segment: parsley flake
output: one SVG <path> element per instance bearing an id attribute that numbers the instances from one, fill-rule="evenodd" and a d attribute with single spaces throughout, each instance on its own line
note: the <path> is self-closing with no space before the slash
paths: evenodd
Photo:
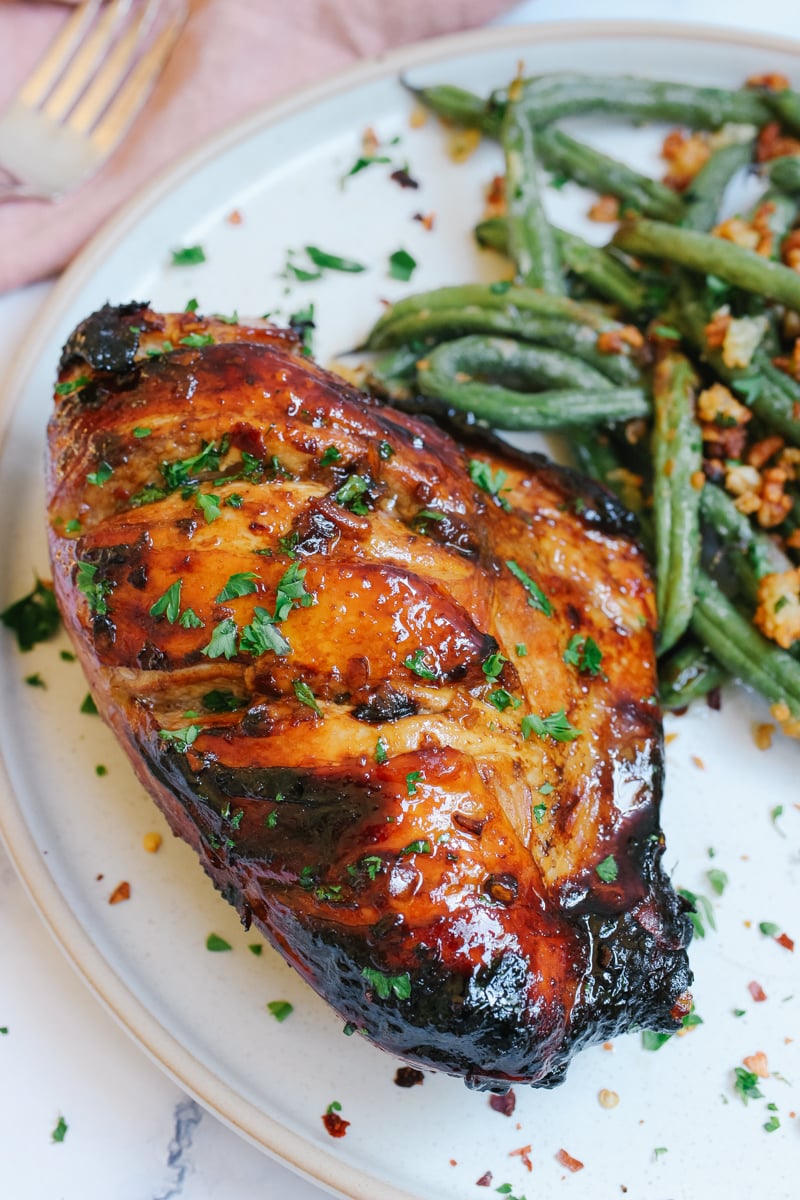
<path id="1" fill-rule="evenodd" d="M 228 661 L 237 654 L 237 637 L 238 629 L 235 621 L 231 618 L 225 618 L 214 627 L 210 641 L 200 652 L 209 658 L 214 659 L 224 656 Z"/>
<path id="2" fill-rule="evenodd" d="M 191 724 L 176 730 L 170 730 L 162 729 L 159 733 L 159 738 L 163 741 L 174 746 L 179 753 L 185 753 L 194 742 L 201 731 L 200 727 L 194 724 Z"/>
<path id="3" fill-rule="evenodd" d="M 63 1143 L 64 1140 L 69 1127 L 63 1116 L 64 1115 L 59 1115 L 57 1123 L 51 1134 L 51 1143 Z"/>
<path id="4" fill-rule="evenodd" d="M 749 1071 L 742 1067 L 735 1067 L 734 1072 L 735 1077 L 734 1084 L 734 1089 L 740 1097 L 745 1105 L 752 1099 L 760 1099 L 764 1097 L 758 1085 L 758 1076 L 753 1072 Z"/>
<path id="5" fill-rule="evenodd" d="M 729 878 L 726 872 L 720 869 L 712 868 L 706 874 L 712 889 L 717 896 L 721 896 L 729 882 Z"/>
<path id="6" fill-rule="evenodd" d="M 408 999 L 411 995 L 411 980 L 408 971 L 398 976 L 387 975 L 374 969 L 366 967 L 362 969 L 362 976 L 373 989 L 379 998 L 387 999 L 393 994 L 399 999 Z"/>
<path id="7" fill-rule="evenodd" d="M 406 282 L 410 280 L 418 264 L 414 258 L 404 249 L 400 249 L 389 255 L 389 274 L 391 278 L 404 282 Z"/>
<path id="8" fill-rule="evenodd" d="M 233 712 L 243 708 L 247 701 L 236 696 L 233 692 L 223 689 L 213 689 L 203 695 L 202 700 L 203 706 L 207 711 L 215 713 Z"/>
<path id="9" fill-rule="evenodd" d="M 502 672 L 503 666 L 508 661 L 499 651 L 491 654 L 485 659 L 482 665 L 482 669 L 487 682 L 492 682 L 496 681 Z"/>
<path id="10" fill-rule="evenodd" d="M 287 1019 L 295 1009 L 289 1001 L 269 1001 L 266 1007 L 276 1020 L 281 1023 Z"/>
<path id="11" fill-rule="evenodd" d="M 287 656 L 291 651 L 291 647 L 288 641 L 275 626 L 273 618 L 266 609 L 260 606 L 255 606 L 251 622 L 242 629 L 240 648 L 242 653 L 247 653 L 256 657 L 270 651 L 281 657 Z"/>
<path id="12" fill-rule="evenodd" d="M 87 376 L 81 376 L 73 380 L 63 382 L 56 385 L 54 390 L 57 396 L 68 396 L 80 390 L 84 387 L 91 383 L 91 379 Z"/>
<path id="13" fill-rule="evenodd" d="M 202 628 L 205 624 L 203 620 L 197 616 L 193 609 L 190 607 L 185 609 L 178 620 L 179 625 L 185 629 Z"/>
<path id="14" fill-rule="evenodd" d="M 192 348 L 199 348 L 214 344 L 215 340 L 211 334 L 204 334 L 193 332 L 179 339 L 180 344 Z"/>
<path id="15" fill-rule="evenodd" d="M 618 877 L 618 866 L 613 855 L 609 855 L 600 863 L 596 866 L 596 872 L 599 878 L 604 882 L 610 883 L 615 881 Z"/>
<path id="16" fill-rule="evenodd" d="M 156 618 L 161 616 L 165 616 L 169 624 L 174 624 L 179 617 L 182 579 L 177 579 L 151 607 L 149 611 L 151 616 Z"/>
<path id="17" fill-rule="evenodd" d="M 79 710 L 82 714 L 89 715 L 98 715 L 98 709 L 91 693 L 87 693 L 82 702 Z"/>
<path id="18" fill-rule="evenodd" d="M 322 717 L 322 712 L 310 687 L 302 679 L 297 679 L 293 681 L 293 688 L 295 695 L 299 702 L 312 709 L 317 716 Z"/>
<path id="19" fill-rule="evenodd" d="M 400 851 L 401 856 L 407 856 L 413 854 L 432 854 L 432 847 L 430 841 L 426 839 L 418 839 L 411 842 Z"/>
<path id="20" fill-rule="evenodd" d="M 436 679 L 436 672 L 425 666 L 424 662 L 426 650 L 419 648 L 411 654 L 407 655 L 402 664 L 413 673 L 422 679 L 430 681 Z"/>
<path id="21" fill-rule="evenodd" d="M 232 945 L 226 940 L 215 933 L 210 933 L 207 938 L 205 943 L 207 951 L 216 952 L 232 951 Z"/>
<path id="22" fill-rule="evenodd" d="M 98 466 L 96 471 L 87 474 L 86 479 L 89 484 L 100 487 L 104 486 L 113 473 L 113 469 L 111 465 L 105 461 L 101 461 Z"/>
<path id="23" fill-rule="evenodd" d="M 537 824 L 542 824 L 543 820 L 548 810 L 547 804 L 542 803 L 533 806 L 533 814 Z"/>
<path id="24" fill-rule="evenodd" d="M 0 615 L 0 622 L 15 635 L 19 651 L 28 652 L 38 643 L 50 639 L 59 629 L 61 620 L 53 589 L 36 577 L 36 584 L 30 593 L 8 606 Z"/>
<path id="25" fill-rule="evenodd" d="M 716 924 L 711 904 L 707 897 L 701 894 L 696 894 L 685 888 L 677 888 L 678 894 L 683 897 L 694 909 L 686 914 L 694 927 L 695 935 L 699 938 L 705 938 L 706 934 L 705 921 L 712 930 L 716 930 Z"/>
<path id="26" fill-rule="evenodd" d="M 195 265 L 200 264 L 206 261 L 206 257 L 202 246 L 197 245 L 177 249 L 172 251 L 171 256 L 171 265 L 178 266 Z"/>
<path id="27" fill-rule="evenodd" d="M 29 675 L 24 678 L 24 681 L 28 686 L 35 687 L 42 689 L 46 689 L 46 683 L 38 672 Z"/>
<path id="28" fill-rule="evenodd" d="M 305 251 L 311 261 L 319 268 L 333 270 L 348 273 L 360 273 L 366 270 L 365 266 L 357 261 L 329 253 L 313 245 L 306 245 Z"/>
<path id="29" fill-rule="evenodd" d="M 202 511 L 204 515 L 206 523 L 209 524 L 220 517 L 221 513 L 220 504 L 220 496 L 208 493 L 197 493 L 196 498 L 196 507 Z"/>
<path id="30" fill-rule="evenodd" d="M 361 475 L 351 475 L 334 494 L 334 499 L 341 505 L 357 515 L 365 515 L 370 511 L 361 498 L 369 490 L 370 482 Z"/>
<path id="31" fill-rule="evenodd" d="M 489 464 L 481 460 L 471 459 L 468 464 L 468 468 L 471 481 L 483 491 L 494 497 L 501 507 L 508 513 L 511 509 L 511 504 L 500 494 L 504 489 L 508 477 L 506 472 L 500 468 L 494 473 Z"/>
<path id="32" fill-rule="evenodd" d="M 306 574 L 306 569 L 299 566 L 294 560 L 284 573 L 279 581 L 277 586 L 275 611 L 273 617 L 274 623 L 281 623 L 286 619 L 294 606 L 308 607 L 314 604 L 314 597 L 306 592 L 304 582 Z"/>
<path id="33" fill-rule="evenodd" d="M 599 675 L 603 655 L 597 643 L 589 636 L 576 634 L 571 638 L 563 655 L 563 661 L 568 665 L 574 666 L 579 672 L 595 676 Z"/>
<path id="34" fill-rule="evenodd" d="M 342 455 L 338 448 L 334 446 L 328 446 L 321 456 L 320 461 L 320 466 L 324 467 L 341 461 Z"/>
<path id="35" fill-rule="evenodd" d="M 382 765 L 388 761 L 388 745 L 383 737 L 379 737 L 376 744 L 374 756 L 377 764 Z"/>
<path id="36" fill-rule="evenodd" d="M 253 572 L 240 572 L 231 575 L 224 586 L 215 599 L 216 603 L 223 603 L 232 599 L 239 598 L 256 592 L 259 576 Z"/>
<path id="37" fill-rule="evenodd" d="M 408 796 L 413 797 L 418 793 L 417 784 L 423 777 L 422 770 L 417 770 L 407 773 L 406 778 L 406 787 Z"/>
<path id="38" fill-rule="evenodd" d="M 566 717 L 564 708 L 543 718 L 535 714 L 529 714 L 522 718 L 521 724 L 523 736 L 526 740 L 532 733 L 541 738 L 551 737 L 558 742 L 570 742 L 582 735 L 582 731 L 572 726 Z"/>
<path id="39" fill-rule="evenodd" d="M 76 586 L 86 599 L 91 613 L 98 615 L 106 615 L 108 611 L 107 597 L 113 589 L 113 583 L 108 580 L 96 580 L 98 566 L 88 562 L 80 561 L 77 563 Z"/>
<path id="40" fill-rule="evenodd" d="M 528 604 L 548 617 L 553 615 L 554 609 L 551 603 L 538 584 L 525 573 L 514 560 L 507 560 L 506 565 L 511 572 L 523 586 L 528 593 Z"/>

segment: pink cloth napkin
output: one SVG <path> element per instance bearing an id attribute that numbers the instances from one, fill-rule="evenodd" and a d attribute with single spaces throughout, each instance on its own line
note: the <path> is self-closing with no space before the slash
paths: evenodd
<path id="1" fill-rule="evenodd" d="M 478 25 L 510 6 L 510 0 L 191 0 L 189 20 L 154 91 L 126 138 L 100 173 L 56 205 L 28 202 L 0 203 L 0 292 L 48 276 L 63 268 L 99 226 L 151 177 L 212 133 L 265 102 L 336 72 L 355 60 L 409 42 Z M 5 106 L 66 17 L 62 6 L 6 0 L 0 4 L 0 110 Z"/>

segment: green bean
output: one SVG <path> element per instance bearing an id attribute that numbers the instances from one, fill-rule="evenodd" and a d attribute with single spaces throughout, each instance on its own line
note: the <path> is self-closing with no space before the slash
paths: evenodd
<path id="1" fill-rule="evenodd" d="M 614 195 L 634 209 L 653 217 L 673 222 L 681 221 L 684 211 L 683 201 L 676 192 L 660 182 L 640 173 L 595 149 L 576 140 L 557 128 L 549 127 L 539 131 L 536 137 L 536 148 L 540 158 L 546 167 L 564 174 L 576 182 L 603 194 Z"/>
<path id="2" fill-rule="evenodd" d="M 782 123 L 795 133 L 800 133 L 800 94 L 788 89 L 777 91 L 765 91 L 764 100 L 768 107 L 778 116 Z"/>
<path id="3" fill-rule="evenodd" d="M 793 227 L 796 220 L 798 211 L 797 200 L 785 191 L 773 186 L 768 189 L 748 213 L 748 219 L 752 220 L 762 213 L 768 204 L 769 208 L 766 213 L 766 223 L 773 236 L 772 257 L 779 257 L 779 251 L 784 238 Z"/>
<path id="4" fill-rule="evenodd" d="M 693 700 L 701 698 L 722 684 L 728 676 L 726 670 L 693 639 L 688 639 L 664 657 L 659 663 L 659 696 L 662 707 L 666 709 L 684 708 Z"/>
<path id="5" fill-rule="evenodd" d="M 505 105 L 498 107 L 491 102 L 473 93 L 459 87 L 448 85 L 442 85 L 426 88 L 415 88 L 403 79 L 404 86 L 426 107 L 445 120 L 462 127 L 478 129 L 490 136 L 499 137 Z"/>
<path id="6" fill-rule="evenodd" d="M 535 125 L 540 128 L 566 116 L 586 113 L 592 115 L 611 113 L 624 115 L 636 121 L 662 120 L 684 124 L 693 128 L 716 129 L 728 123 L 764 125 L 772 118 L 770 104 L 756 91 L 736 91 L 664 81 L 654 81 L 631 76 L 595 76 L 565 73 L 556 73 L 525 79 L 523 86 L 523 101 Z M 493 94 L 494 103 L 501 104 L 505 97 L 502 92 Z"/>
<path id="7" fill-rule="evenodd" d="M 697 584 L 697 599 L 692 619 L 692 629 L 696 637 L 730 673 L 753 687 L 773 703 L 785 703 L 795 718 L 800 717 L 800 663 L 789 654 L 764 637 L 733 604 L 707 574 L 701 570 Z"/>
<path id="8" fill-rule="evenodd" d="M 721 147 L 714 151 L 690 184 L 685 194 L 685 215 L 681 223 L 686 228 L 701 232 L 709 232 L 717 222 L 724 191 L 735 174 L 751 162 L 753 150 L 753 140 L 736 142 Z"/>
<path id="9" fill-rule="evenodd" d="M 501 135 L 506 167 L 505 184 L 507 212 L 508 250 L 520 282 L 529 287 L 540 287 L 549 293 L 564 294 L 564 282 L 555 238 L 545 213 L 540 192 L 533 131 L 530 123 L 514 102 L 508 102 Z"/>
<path id="10" fill-rule="evenodd" d="M 690 362 L 678 352 L 668 352 L 656 365 L 653 380 L 654 425 L 652 443 L 656 557 L 657 603 L 660 624 L 659 645 L 661 654 L 671 648 L 685 632 L 691 617 L 700 547 L 699 532 L 699 491 L 694 485 L 696 475 L 702 468 L 702 436 L 693 411 L 696 376 Z"/>
<path id="11" fill-rule="evenodd" d="M 613 244 L 630 253 L 651 257 L 659 257 L 691 269 L 715 276 L 744 289 L 784 304 L 793 309 L 800 310 L 800 274 L 753 251 L 708 234 L 675 227 L 645 218 L 624 221 L 613 238 Z"/>
<path id="12" fill-rule="evenodd" d="M 771 183 L 784 191 L 791 193 L 800 193 L 800 155 L 789 155 L 774 159 L 765 166 L 766 173 Z"/>
<path id="13" fill-rule="evenodd" d="M 397 301 L 375 323 L 366 344 L 368 348 L 379 348 L 379 339 L 383 330 L 397 319 L 413 314 L 428 313 L 441 308 L 457 309 L 463 306 L 478 306 L 491 309 L 513 308 L 519 311 L 583 324 L 597 332 L 620 328 L 619 324 L 594 307 L 563 297 L 549 295 L 539 290 L 502 283 L 487 284 L 474 283 L 470 284 L 443 287 L 426 292 L 413 294 Z"/>
<path id="14" fill-rule="evenodd" d="M 510 339 L 469 337 L 440 345 L 418 364 L 418 386 L 423 394 L 445 401 L 457 409 L 471 413 L 480 421 L 501 429 L 530 430 L 557 430 L 576 425 L 648 415 L 649 405 L 643 390 L 615 388 L 580 362 L 536 346 L 528 346 Z M 558 389 L 533 392 L 481 381 L 487 377 L 532 386 L 555 383 Z"/>
<path id="15" fill-rule="evenodd" d="M 530 343 L 540 343 L 563 351 L 592 365 L 610 380 L 623 386 L 640 384 L 640 372 L 631 358 L 620 354 L 606 354 L 597 349 L 597 335 L 593 330 L 582 324 L 540 316 L 534 313 L 519 313 L 513 309 L 486 309 L 474 306 L 464 308 L 440 309 L 408 315 L 383 328 L 378 338 L 370 338 L 370 349 L 380 349 L 409 342 L 427 341 L 428 346 L 470 334 L 496 334 L 515 338 Z"/>
<path id="16" fill-rule="evenodd" d="M 416 362 L 425 352 L 426 347 L 416 344 L 405 344 L 381 356 L 371 365 L 367 377 L 370 389 L 389 399 L 403 399 L 409 396 L 416 379 Z"/>
<path id="17" fill-rule="evenodd" d="M 617 304 L 628 312 L 634 313 L 640 311 L 646 304 L 646 289 L 634 272 L 604 249 L 590 244 L 571 232 L 553 226 L 555 237 L 563 266 L 586 283 L 597 294 Z M 482 221 L 475 229 L 475 237 L 480 245 L 505 253 L 507 249 L 507 228 L 505 217 L 495 217 Z"/>
<path id="18" fill-rule="evenodd" d="M 712 526 L 722 540 L 722 548 L 727 560 L 733 569 L 743 594 L 748 601 L 755 604 L 757 597 L 759 579 L 769 573 L 789 571 L 793 565 L 778 547 L 771 537 L 756 529 L 747 516 L 738 510 L 732 498 L 722 488 L 707 482 L 701 493 L 700 509 L 702 518 Z"/>

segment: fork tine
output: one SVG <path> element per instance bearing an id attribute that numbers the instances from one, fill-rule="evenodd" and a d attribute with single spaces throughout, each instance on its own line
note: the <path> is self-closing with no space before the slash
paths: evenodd
<path id="1" fill-rule="evenodd" d="M 61 74 L 75 47 L 80 43 L 85 31 L 93 20 L 103 0 L 84 0 L 62 28 L 18 93 L 18 101 L 29 107 L 35 107 L 45 98 Z"/>
<path id="2" fill-rule="evenodd" d="M 96 24 L 77 50 L 64 74 L 43 106 L 44 114 L 56 121 L 61 120 L 70 109 L 82 92 L 115 35 L 131 4 L 131 0 L 110 0 L 103 10 Z"/>
<path id="3" fill-rule="evenodd" d="M 119 39 L 108 57 L 68 118 L 67 124 L 74 132 L 86 134 L 102 114 L 108 103 L 127 73 L 137 51 L 150 29 L 158 4 L 158 0 L 148 0 Z"/>
<path id="4" fill-rule="evenodd" d="M 126 130 L 149 95 L 151 88 L 182 29 L 188 15 L 186 4 L 182 0 L 172 18 L 136 64 L 103 118 L 91 136 L 92 145 L 100 155 L 109 154 Z"/>

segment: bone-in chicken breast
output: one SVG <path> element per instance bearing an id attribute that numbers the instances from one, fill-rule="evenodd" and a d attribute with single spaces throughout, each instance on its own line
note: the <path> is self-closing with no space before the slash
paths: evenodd
<path id="1" fill-rule="evenodd" d="M 658 821 L 663 768 L 661 721 L 655 697 L 654 600 L 647 566 L 624 513 L 607 493 L 565 469 L 490 442 L 462 445 L 431 422 L 384 407 L 304 357 L 291 330 L 155 313 L 135 304 L 101 310 L 80 325 L 64 349 L 50 430 L 49 507 L 53 569 L 58 602 L 99 706 L 173 830 L 193 846 L 212 881 L 346 1021 L 396 1056 L 499 1090 L 517 1081 L 549 1086 L 561 1080 L 572 1051 L 636 1025 L 674 1031 L 687 1009 L 689 922 L 660 865 L 665 845 Z"/>

